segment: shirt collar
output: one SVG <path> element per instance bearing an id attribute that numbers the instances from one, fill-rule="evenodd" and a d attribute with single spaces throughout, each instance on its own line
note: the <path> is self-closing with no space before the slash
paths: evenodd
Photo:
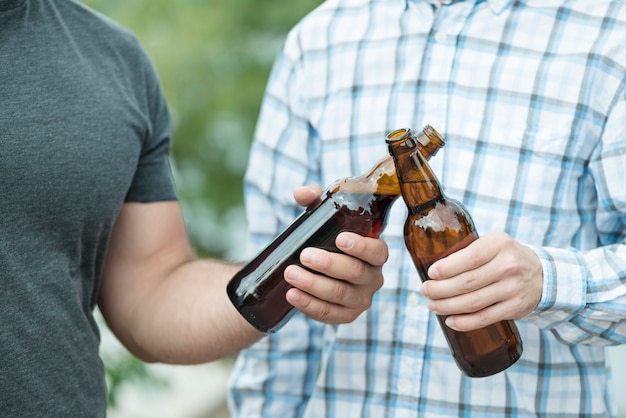
<path id="1" fill-rule="evenodd" d="M 486 2 L 494 14 L 499 14 L 511 4 L 513 0 L 448 0 L 446 4 L 462 1 Z M 404 0 L 407 6 L 411 3 L 423 2 L 426 1 L 432 4 L 436 4 L 439 2 L 436 0 Z"/>
<path id="2" fill-rule="evenodd" d="M 512 0 L 487 0 L 487 2 L 490 8 L 493 12 L 495 14 L 500 14 L 505 8 L 509 7 L 512 2 Z"/>

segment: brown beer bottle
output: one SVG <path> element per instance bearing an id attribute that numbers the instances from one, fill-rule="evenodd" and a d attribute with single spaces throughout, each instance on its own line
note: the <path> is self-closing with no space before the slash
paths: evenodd
<path id="1" fill-rule="evenodd" d="M 340 232 L 348 231 L 371 237 L 379 237 L 385 227 L 388 210 L 401 193 L 392 158 L 388 156 L 379 162 L 366 174 L 336 181 L 325 192 L 317 203 L 312 205 L 295 220 L 251 261 L 232 278 L 227 287 L 228 296 L 236 308 L 249 323 L 262 332 L 273 333 L 285 324 L 296 310 L 293 306 L 286 301 L 286 292 L 292 287 L 284 279 L 284 271 L 287 266 L 294 264 L 300 265 L 299 258 L 301 251 L 307 247 L 316 247 L 336 252 L 335 239 Z M 410 130 L 404 129 L 397 135 L 411 138 L 426 158 L 433 156 L 444 141 L 433 131 L 422 131 L 414 138 Z"/>
<path id="2" fill-rule="evenodd" d="M 390 153 L 394 160 L 403 198 L 408 208 L 408 214 L 404 229 L 405 244 L 423 281 L 428 279 L 427 270 L 434 262 L 452 253 L 465 247 L 478 238 L 478 234 L 467 210 L 457 201 L 446 197 L 438 180 L 413 139 L 407 136 L 397 136 L 390 134 L 386 139 Z M 506 369 L 518 360 L 522 353 L 522 343 L 517 327 L 513 321 L 502 321 L 484 328 L 467 332 L 458 332 L 446 326 L 444 316 L 437 317 L 459 368 L 469 377 L 482 377 L 492 375 Z"/>

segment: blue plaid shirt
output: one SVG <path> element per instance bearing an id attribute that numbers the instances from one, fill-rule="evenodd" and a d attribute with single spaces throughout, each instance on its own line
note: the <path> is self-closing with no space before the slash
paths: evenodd
<path id="1" fill-rule="evenodd" d="M 387 153 L 384 134 L 403 126 L 417 130 L 430 123 L 446 137 L 447 145 L 430 161 L 447 195 L 466 204 L 481 234 L 502 230 L 535 250 L 543 264 L 544 292 L 536 311 L 517 323 L 524 342 L 524 355 L 513 367 L 493 377 L 468 379 L 457 369 L 435 317 L 426 308 L 426 299 L 419 294 L 420 280 L 404 246 L 401 232 L 407 209 L 401 200 L 394 204 L 384 236 L 391 254 L 384 268 L 385 286 L 377 293 L 372 308 L 350 324 L 330 327 L 296 315 L 283 329 L 241 353 L 232 376 L 230 401 L 233 417 L 308 418 L 391 417 L 614 416 L 604 346 L 626 343 L 626 2 L 621 0 L 501 0 L 453 1 L 441 6 L 433 0 L 329 0 L 307 16 L 291 31 L 270 78 L 252 148 L 246 180 L 246 197 L 253 254 L 284 228 L 301 209 L 294 205 L 292 192 L 295 186 L 312 183 L 326 185 L 337 179 L 363 173 Z"/>

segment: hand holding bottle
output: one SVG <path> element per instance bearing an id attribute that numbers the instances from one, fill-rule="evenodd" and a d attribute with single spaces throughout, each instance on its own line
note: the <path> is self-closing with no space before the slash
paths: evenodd
<path id="1" fill-rule="evenodd" d="M 422 294 L 430 299 L 427 306 L 434 314 L 446 316 L 446 325 L 458 331 L 468 331 L 484 327 L 505 320 L 521 319 L 533 311 L 539 302 L 542 294 L 543 282 L 542 264 L 536 254 L 529 248 L 514 240 L 506 233 L 492 233 L 481 237 L 466 247 L 432 264 L 428 271 L 429 280 L 425 281 L 421 287 Z"/>
<path id="2" fill-rule="evenodd" d="M 336 242 L 337 246 L 344 254 L 332 252 L 313 247 L 304 249 L 300 257 L 300 262 L 313 272 L 296 265 L 288 266 L 285 272 L 285 280 L 294 287 L 286 292 L 287 301 L 311 318 L 326 323 L 335 324 L 352 322 L 364 311 L 370 307 L 375 293 L 383 284 L 382 266 L 388 259 L 388 249 L 386 243 L 381 239 L 365 237 L 354 233 L 344 232 L 338 235 Z M 303 186 L 294 190 L 294 197 L 299 204 L 306 207 L 320 197 L 323 188 L 316 186 Z"/>
<path id="3" fill-rule="evenodd" d="M 308 268 L 307 256 L 314 254 L 341 253 L 348 249 L 347 256 L 355 255 L 354 251 L 364 256 L 371 250 L 367 247 L 361 248 L 358 238 L 356 247 L 351 245 L 341 248 L 340 235 L 346 232 L 355 233 L 364 237 L 378 238 L 386 226 L 388 210 L 401 193 L 392 158 L 387 155 L 365 174 L 337 180 L 328 187 L 323 195 L 312 204 L 232 278 L 227 287 L 228 296 L 236 308 L 249 323 L 264 333 L 273 333 L 282 327 L 297 310 L 293 308 L 297 304 L 309 307 L 313 300 L 294 300 L 303 295 L 296 292 L 290 292 L 293 299 L 289 302 L 287 295 L 294 285 L 286 279 L 286 270 L 289 269 L 289 280 L 294 281 L 293 273 L 299 272 L 310 280 L 314 278 L 303 271 Z M 374 257 L 374 270 L 360 272 L 360 263 L 354 264 L 352 259 L 334 256 L 339 262 L 323 262 L 327 270 L 317 270 L 331 277 L 346 280 L 343 274 L 347 273 L 349 282 L 357 284 L 369 283 L 368 278 L 370 274 L 377 275 L 378 258 Z M 410 130 L 400 129 L 394 134 L 415 140 L 415 147 L 425 159 L 431 158 L 443 144 L 443 140 L 430 129 L 424 130 L 414 137 Z M 321 280 L 319 284 L 311 282 L 309 286 L 319 292 L 320 286 L 332 290 L 314 294 L 332 297 L 330 302 L 337 301 L 343 306 L 354 309 L 358 312 L 363 305 L 359 300 L 353 301 L 353 293 L 344 296 L 345 287 L 331 281 Z M 317 305 L 317 317 L 328 321 L 328 305 Z M 366 275 L 365 280 L 357 278 L 362 273 Z M 312 251 L 313 248 L 322 249 L 326 252 Z M 362 258 L 369 263 L 370 258 Z M 351 267 L 343 271 L 343 266 Z M 350 305 L 342 305 L 343 300 Z"/>
<path id="4" fill-rule="evenodd" d="M 438 180 L 418 146 L 414 138 L 404 134 L 399 130 L 387 135 L 387 142 L 390 153 L 393 157 L 403 199 L 407 205 L 408 213 L 404 227 L 404 241 L 422 281 L 430 280 L 428 272 L 432 265 L 456 252 L 468 247 L 480 237 L 469 213 L 460 202 L 446 196 Z M 470 377 L 485 377 L 501 372 L 516 362 L 522 355 L 523 345 L 517 326 L 512 320 L 505 319 L 480 328 L 462 332 L 451 328 L 446 321 L 446 315 L 436 315 L 459 368 Z M 427 126 L 423 131 L 429 133 L 428 138 L 438 138 L 441 145 L 445 142 L 433 127 Z M 432 274 L 437 275 L 433 269 Z"/>

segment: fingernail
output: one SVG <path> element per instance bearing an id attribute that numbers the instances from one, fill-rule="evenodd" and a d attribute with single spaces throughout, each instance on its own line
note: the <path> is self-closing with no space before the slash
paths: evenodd
<path id="1" fill-rule="evenodd" d="M 301 301 L 301 297 L 299 293 L 290 289 L 290 290 L 287 294 L 287 301 L 293 305 L 297 304 Z"/>
<path id="2" fill-rule="evenodd" d="M 310 248 L 306 248 L 301 252 L 300 257 L 300 261 L 303 263 L 307 263 L 311 264 L 314 263 L 315 259 L 314 251 Z"/>
<path id="3" fill-rule="evenodd" d="M 434 279 L 438 279 L 440 276 L 438 271 L 437 268 L 432 267 L 430 268 L 429 268 L 427 273 L 428 273 L 429 278 Z"/>
<path id="4" fill-rule="evenodd" d="M 341 247 L 345 249 L 351 249 L 354 244 L 354 240 L 350 237 L 344 234 L 337 236 L 337 238 L 336 243 L 338 247 Z"/>
<path id="5" fill-rule="evenodd" d="M 455 329 L 455 322 L 454 317 L 448 317 L 447 319 L 446 317 L 445 324 L 450 328 Z"/>
<path id="6" fill-rule="evenodd" d="M 292 283 L 292 284 L 297 282 L 298 281 L 300 277 L 300 273 L 298 269 L 290 266 L 288 266 L 285 270 L 285 279 Z"/>
<path id="7" fill-rule="evenodd" d="M 420 287 L 420 292 L 422 295 L 427 297 L 428 295 L 427 287 L 425 283 L 422 283 Z"/>

